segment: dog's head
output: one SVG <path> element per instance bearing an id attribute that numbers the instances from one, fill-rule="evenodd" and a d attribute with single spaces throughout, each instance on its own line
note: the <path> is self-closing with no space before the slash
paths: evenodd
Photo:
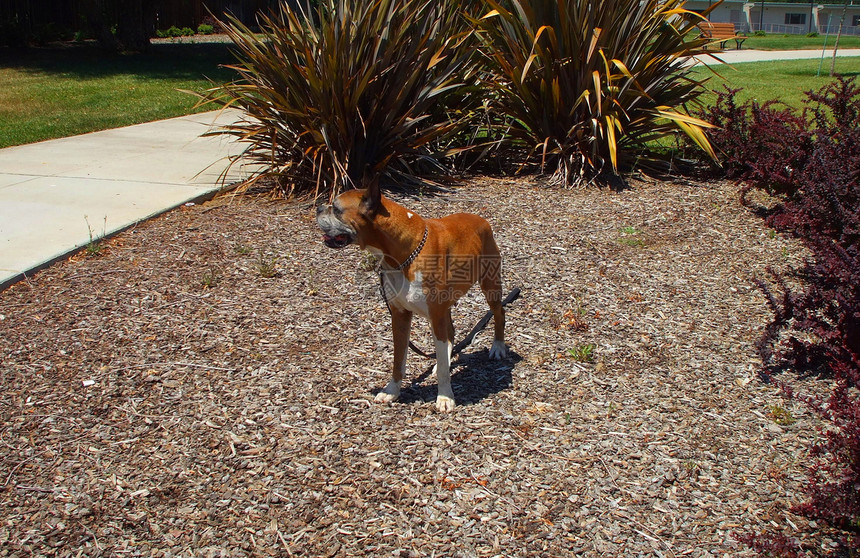
<path id="1" fill-rule="evenodd" d="M 375 220 L 382 206 L 381 195 L 378 184 L 374 182 L 365 189 L 349 190 L 337 196 L 332 204 L 319 206 L 316 211 L 316 220 L 323 233 L 323 242 L 330 248 L 339 249 L 351 244 L 356 243 L 364 250 Z"/>

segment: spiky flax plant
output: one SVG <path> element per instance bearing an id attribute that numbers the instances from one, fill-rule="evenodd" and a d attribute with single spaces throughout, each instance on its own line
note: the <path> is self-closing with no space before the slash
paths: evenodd
<path id="1" fill-rule="evenodd" d="M 713 157 L 713 152 L 703 131 L 708 124 L 687 114 L 686 105 L 695 102 L 703 87 L 690 77 L 685 65 L 689 56 L 704 53 L 705 40 L 696 38 L 696 25 L 703 17 L 683 9 L 684 0 L 512 0 L 501 2 L 486 0 L 487 9 L 482 17 L 472 20 L 483 44 L 491 71 L 486 82 L 493 104 L 507 130 L 504 142 L 526 150 L 527 159 L 552 174 L 552 181 L 565 185 L 584 184 L 615 173 L 646 155 L 648 144 L 683 133 Z"/>
<path id="2" fill-rule="evenodd" d="M 259 17 L 260 32 L 254 32 L 233 17 L 224 26 L 235 46 L 237 81 L 210 91 L 206 100 L 243 110 L 248 118 L 215 132 L 234 136 L 249 144 L 241 157 L 244 162 L 263 166 L 258 176 L 276 178 L 286 196 L 330 197 L 371 177 L 386 176 L 403 184 L 415 180 L 420 173 L 437 168 L 449 139 L 462 132 L 470 117 L 467 110 L 448 110 L 449 100 L 474 71 L 474 50 L 461 45 L 470 35 L 455 3 L 432 0 L 321 0 L 312 6 L 309 2 L 282 3 L 274 14 Z"/>

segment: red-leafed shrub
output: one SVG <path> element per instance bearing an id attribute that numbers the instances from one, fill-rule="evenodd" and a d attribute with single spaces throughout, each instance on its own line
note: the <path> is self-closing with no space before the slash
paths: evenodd
<path id="1" fill-rule="evenodd" d="M 816 459 L 808 474 L 809 483 L 808 501 L 796 507 L 796 511 L 817 519 L 824 519 L 834 526 L 852 534 L 846 545 L 856 550 L 860 548 L 860 542 L 857 537 L 860 532 L 860 400 L 856 391 L 856 381 L 852 390 L 851 382 L 843 378 L 838 383 L 821 411 L 831 422 L 832 428 L 825 432 L 824 439 L 812 446 L 811 455 Z"/>
<path id="2" fill-rule="evenodd" d="M 759 553 L 765 556 L 774 556 L 782 558 L 803 558 L 805 554 L 801 546 L 797 541 L 786 536 L 781 533 L 772 533 L 767 536 L 745 535 L 738 536 L 739 541 L 749 546 Z"/>
<path id="3" fill-rule="evenodd" d="M 812 448 L 807 490 L 808 499 L 794 510 L 843 530 L 842 549 L 850 554 L 860 549 L 860 89 L 855 80 L 840 78 L 816 93 L 808 92 L 807 106 L 802 115 L 790 109 L 776 109 L 772 103 L 735 105 L 733 90 L 720 95 L 717 105 L 708 112 L 708 119 L 722 128 L 712 134 L 712 143 L 724 154 L 727 172 L 750 185 L 781 196 L 781 204 L 766 217 L 770 226 L 801 238 L 815 256 L 804 267 L 805 288 L 800 292 L 792 292 L 778 276 L 773 275 L 783 294 L 777 298 L 766 284 L 760 283 L 776 316 L 757 345 L 769 374 L 791 370 L 797 373 L 822 375 L 831 379 L 835 386 L 828 398 L 806 401 L 829 424 Z M 795 555 L 796 547 L 772 536 L 744 540 L 762 552 L 786 556 Z"/>
<path id="4" fill-rule="evenodd" d="M 796 187 L 796 171 L 805 165 L 810 152 L 811 140 L 807 121 L 789 107 L 779 108 L 778 101 L 770 101 L 760 104 L 754 101 L 738 105 L 734 96 L 741 90 L 725 87 L 724 91 L 718 92 L 716 103 L 698 115 L 717 127 L 708 134 L 715 151 L 719 154 L 722 165 L 721 171 L 729 178 L 741 180 L 767 190 L 771 193 L 790 194 Z"/>

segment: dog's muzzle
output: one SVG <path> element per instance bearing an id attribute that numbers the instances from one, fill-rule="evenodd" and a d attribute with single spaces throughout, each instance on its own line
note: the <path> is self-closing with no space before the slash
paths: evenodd
<path id="1" fill-rule="evenodd" d="M 349 225 L 338 219 L 334 213 L 332 206 L 321 206 L 317 208 L 316 215 L 317 224 L 323 231 L 323 243 L 330 248 L 338 249 L 343 248 L 353 242 L 355 238 L 355 232 Z"/>
<path id="2" fill-rule="evenodd" d="M 343 234 L 335 236 L 324 235 L 324 243 L 330 248 L 339 249 L 351 244 L 352 240 L 348 235 Z"/>

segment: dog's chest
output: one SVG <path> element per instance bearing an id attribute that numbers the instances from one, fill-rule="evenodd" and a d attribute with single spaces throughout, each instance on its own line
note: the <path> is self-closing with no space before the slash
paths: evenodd
<path id="1" fill-rule="evenodd" d="M 426 296 L 424 291 L 422 274 L 417 271 L 413 281 L 408 281 L 401 271 L 382 271 L 382 283 L 384 295 L 389 304 L 394 307 L 416 313 L 426 318 L 429 314 Z"/>

